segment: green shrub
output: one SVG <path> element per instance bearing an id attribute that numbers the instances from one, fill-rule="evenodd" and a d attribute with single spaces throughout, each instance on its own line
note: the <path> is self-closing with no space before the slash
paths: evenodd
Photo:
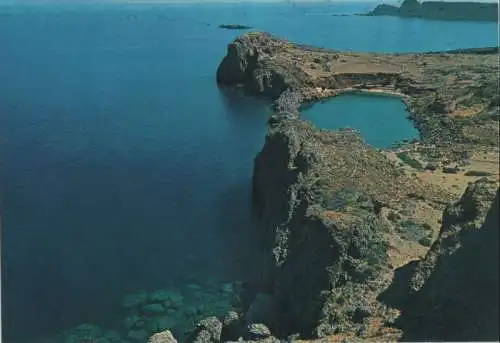
<path id="1" fill-rule="evenodd" d="M 434 171 L 437 170 L 437 164 L 433 163 L 428 163 L 425 167 L 426 170 Z"/>
<path id="2" fill-rule="evenodd" d="M 421 195 L 414 193 L 408 193 L 407 196 L 413 199 L 420 200 L 420 201 L 424 201 L 425 199 L 426 198 Z"/>
<path id="3" fill-rule="evenodd" d="M 422 164 L 405 153 L 398 153 L 397 156 L 399 159 L 413 168 L 420 170 L 424 169 L 423 168 Z"/>
<path id="4" fill-rule="evenodd" d="M 396 222 L 400 220 L 401 218 L 402 217 L 398 214 L 392 211 L 388 214 L 387 219 L 392 222 Z"/>
<path id="5" fill-rule="evenodd" d="M 463 175 L 468 176 L 474 176 L 483 177 L 493 175 L 489 172 L 483 171 L 471 170 L 469 171 L 468 171 Z"/>
<path id="6" fill-rule="evenodd" d="M 425 230 L 430 230 L 432 229 L 430 225 L 427 223 L 423 223 L 422 226 Z"/>
<path id="7" fill-rule="evenodd" d="M 418 243 L 424 246 L 429 247 L 432 245 L 432 237 L 426 236 L 419 239 Z"/>
<path id="8" fill-rule="evenodd" d="M 454 174 L 458 173 L 459 169 L 458 167 L 445 167 L 442 169 L 443 173 Z"/>

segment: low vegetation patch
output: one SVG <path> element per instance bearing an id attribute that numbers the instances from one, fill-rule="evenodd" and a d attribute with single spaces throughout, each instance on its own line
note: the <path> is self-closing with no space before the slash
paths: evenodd
<path id="1" fill-rule="evenodd" d="M 418 242 L 423 246 L 429 247 L 431 246 L 433 241 L 431 236 L 427 236 L 420 238 Z"/>
<path id="2" fill-rule="evenodd" d="M 412 167 L 413 168 L 420 170 L 424 169 L 423 168 L 422 164 L 418 161 L 410 156 L 406 153 L 397 153 L 397 157 L 406 164 Z"/>
<path id="3" fill-rule="evenodd" d="M 423 224 L 413 220 L 406 220 L 399 223 L 397 230 L 401 238 L 406 240 L 418 242 L 423 245 L 420 241 L 424 238 L 429 236 L 429 224 Z"/>
<path id="4" fill-rule="evenodd" d="M 456 167 L 445 167 L 442 169 L 443 173 L 452 174 L 454 174 L 458 173 L 459 169 L 459 168 L 455 166 Z"/>
<path id="5" fill-rule="evenodd" d="M 387 219 L 390 221 L 395 223 L 402 219 L 400 215 L 392 211 L 388 214 Z"/>
<path id="6" fill-rule="evenodd" d="M 468 171 L 463 175 L 468 176 L 473 176 L 482 177 L 491 176 L 492 174 L 492 173 L 484 171 L 483 171 L 472 170 Z"/>

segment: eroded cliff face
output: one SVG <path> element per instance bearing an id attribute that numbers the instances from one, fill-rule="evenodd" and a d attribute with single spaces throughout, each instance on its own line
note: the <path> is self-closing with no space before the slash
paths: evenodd
<path id="1" fill-rule="evenodd" d="M 499 271 L 499 235 L 499 192 L 497 183 L 487 179 L 482 179 L 469 186 L 459 201 L 447 208 L 443 216 L 443 224 L 439 236 L 423 260 L 418 262 L 409 284 L 410 292 L 415 291 L 401 308 L 403 313 L 398 322 L 405 333 L 405 340 L 417 340 L 428 339 L 450 341 L 490 341 L 499 339 L 498 313 Z"/>
<path id="2" fill-rule="evenodd" d="M 423 260 L 419 263 L 411 283 L 411 288 L 417 291 L 422 287 L 433 273 L 452 256 L 462 247 L 465 241 L 476 235 L 478 230 L 483 228 L 484 222 L 488 211 L 495 210 L 491 206 L 496 194 L 496 182 L 484 178 L 479 180 L 468 187 L 458 202 L 447 207 L 443 215 L 443 224 L 437 240 L 436 240 Z"/>
<path id="3" fill-rule="evenodd" d="M 281 118 L 272 123 L 263 148 L 255 160 L 253 183 L 253 198 L 260 222 L 259 234 L 262 245 L 257 264 L 262 272 L 258 282 L 262 290 L 271 294 L 276 302 L 278 320 L 266 323 L 279 335 L 299 333 L 307 337 L 320 337 L 349 332 L 365 338 L 369 333 L 366 327 L 375 319 L 389 322 L 395 313 L 375 299 L 388 284 L 392 276 L 387 250 L 390 236 L 394 234 L 380 215 L 381 207 L 405 201 L 407 191 L 432 199 L 432 191 L 427 192 L 419 185 L 398 172 L 384 156 L 364 142 L 356 131 L 346 130 L 331 132 L 318 130 L 309 123 L 294 118 Z"/>
<path id="4" fill-rule="evenodd" d="M 268 34 L 248 34 L 238 38 L 233 42 L 228 45 L 227 53 L 217 70 L 216 76 L 218 84 L 244 87 L 245 91 L 255 94 L 259 94 L 276 100 L 286 89 L 298 84 L 293 75 L 294 70 L 270 67 L 269 62 L 265 57 L 271 56 L 281 47 L 284 42 L 274 39 Z M 296 68 L 295 72 L 300 72 L 300 68 Z"/>
<path id="5" fill-rule="evenodd" d="M 264 148 L 255 160 L 253 195 L 260 222 L 259 234 L 262 245 L 257 261 L 262 272 L 258 280 L 261 290 L 272 295 L 276 303 L 276 321 L 266 322 L 279 337 L 298 332 L 304 337 L 328 337 L 334 335 L 352 335 L 359 339 L 398 339 L 401 335 L 391 330 L 401 330 L 403 339 L 434 340 L 493 339 L 498 332 L 497 322 L 498 314 L 498 181 L 485 178 L 471 184 L 459 201 L 448 206 L 444 211 L 442 229 L 423 260 L 412 262 L 401 268 L 409 275 L 402 280 L 389 261 L 388 250 L 396 235 L 381 215 L 381 209 L 410 201 L 405 194 L 409 191 L 430 201 L 435 194 L 396 172 L 383 155 L 365 144 L 355 131 L 328 132 L 316 129 L 309 123 L 296 119 L 282 118 L 271 124 Z"/>

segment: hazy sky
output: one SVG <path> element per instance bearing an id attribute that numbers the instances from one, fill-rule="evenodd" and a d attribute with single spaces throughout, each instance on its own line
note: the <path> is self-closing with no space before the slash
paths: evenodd
<path id="1" fill-rule="evenodd" d="M 68 4 L 75 3 L 140 3 L 155 3 L 184 2 L 188 3 L 229 2 L 283 2 L 287 0 L 0 0 L 0 5 L 32 4 L 39 4 L 62 3 Z M 331 0 L 331 2 L 341 2 L 364 3 L 370 2 L 377 3 L 396 3 L 401 0 Z M 431 1 L 458 1 L 465 2 L 463 1 L 486 2 L 496 2 L 493 0 L 428 0 Z M 304 2 L 324 2 L 327 0 L 289 0 L 287 1 Z M 424 1 L 426 0 L 419 0 Z"/>
<path id="2" fill-rule="evenodd" d="M 138 3 L 145 2 L 143 3 L 160 2 L 173 2 L 171 1 L 180 2 L 221 2 L 225 1 L 240 2 L 283 2 L 286 0 L 0 0 L 0 4 L 4 4 L 6 3 L 11 4 L 34 3 L 56 3 L 60 2 L 67 3 L 82 3 L 87 2 L 91 3 L 110 2 L 131 2 Z M 350 2 L 357 3 L 376 2 L 383 3 L 392 2 L 396 2 L 399 0 L 330 0 L 333 2 Z M 480 0 L 429 0 L 432 1 L 457 1 L 492 2 L 496 1 Z M 323 2 L 327 0 L 290 0 L 288 1 L 303 2 Z"/>

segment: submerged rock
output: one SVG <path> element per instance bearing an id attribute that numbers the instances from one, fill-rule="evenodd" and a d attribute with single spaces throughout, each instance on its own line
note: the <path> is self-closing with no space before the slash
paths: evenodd
<path id="1" fill-rule="evenodd" d="M 123 322 L 123 324 L 126 330 L 129 331 L 133 329 L 142 328 L 147 325 L 146 324 L 146 323 L 142 317 L 138 315 L 133 315 L 126 317 Z"/>
<path id="2" fill-rule="evenodd" d="M 149 304 L 145 305 L 142 307 L 141 312 L 148 316 L 157 315 L 165 313 L 166 309 L 165 308 L 162 304 L 154 303 L 153 304 Z"/>
<path id="3" fill-rule="evenodd" d="M 148 299 L 148 294 L 145 292 L 140 292 L 138 293 L 131 294 L 127 296 L 126 296 L 123 302 L 123 307 L 127 309 L 137 307 L 147 303 Z"/>
<path id="4" fill-rule="evenodd" d="M 128 343 L 130 342 L 122 337 L 118 331 L 105 329 L 93 324 L 81 324 L 53 336 L 35 340 L 36 343 L 80 343 L 84 342 L 115 343 Z"/>
<path id="5" fill-rule="evenodd" d="M 148 337 L 158 332 L 169 330 L 174 333 L 180 341 L 185 341 L 187 336 L 192 332 L 197 322 L 206 317 L 212 315 L 223 316 L 233 305 L 235 298 L 235 293 L 238 288 L 238 283 L 221 283 L 213 281 L 198 284 L 192 283 L 182 288 L 162 289 L 150 293 L 140 292 L 127 297 L 125 302 L 125 318 L 122 323 L 122 327 L 131 339 L 139 340 L 146 332 Z M 202 331 L 200 339 L 208 332 L 210 320 L 198 323 L 203 327 L 197 327 L 194 331 Z M 218 335 L 220 340 L 220 332 Z"/>
<path id="6" fill-rule="evenodd" d="M 181 319 L 177 314 L 177 316 L 173 315 L 168 315 L 170 316 L 165 316 L 157 317 L 153 319 L 148 321 L 149 331 L 154 332 L 156 332 L 168 329 L 173 329 L 178 323 Z"/>
<path id="7" fill-rule="evenodd" d="M 149 294 L 149 300 L 152 302 L 161 303 L 173 299 L 182 301 L 182 296 L 178 293 L 167 290 L 163 289 L 165 290 L 159 290 Z"/>
<path id="8" fill-rule="evenodd" d="M 141 330 L 135 330 L 129 331 L 128 335 L 127 337 L 133 342 L 145 342 L 147 339 L 149 335 L 148 331 L 143 329 Z"/>

